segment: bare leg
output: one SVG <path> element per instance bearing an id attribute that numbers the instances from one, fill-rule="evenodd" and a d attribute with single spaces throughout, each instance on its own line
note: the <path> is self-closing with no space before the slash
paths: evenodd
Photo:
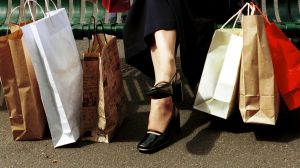
<path id="1" fill-rule="evenodd" d="M 175 73 L 176 71 L 175 53 L 176 49 L 176 30 L 160 30 L 154 33 L 155 41 L 151 47 L 151 55 L 153 63 L 155 75 L 155 84 L 164 81 L 169 82 Z M 173 105 L 171 97 L 160 99 L 151 99 L 151 108 L 150 112 L 149 119 L 148 129 L 157 131 L 164 132 L 170 120 L 172 115 Z"/>

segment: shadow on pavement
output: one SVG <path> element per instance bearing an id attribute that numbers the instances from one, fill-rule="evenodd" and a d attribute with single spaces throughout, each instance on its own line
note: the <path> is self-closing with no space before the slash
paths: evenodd
<path id="1" fill-rule="evenodd" d="M 130 115 L 126 118 L 125 119 L 120 129 L 113 140 L 113 141 L 118 142 L 137 142 L 142 139 L 147 129 L 148 117 L 149 113 L 147 111 L 143 112 L 136 112 L 136 109 L 130 108 L 134 111 L 127 114 Z"/>
<path id="2" fill-rule="evenodd" d="M 206 128 L 202 129 L 198 132 L 196 136 L 186 144 L 187 149 L 191 154 L 200 155 L 207 155 L 211 150 L 222 132 L 228 132 L 236 134 L 246 133 L 253 132 L 257 141 L 263 141 L 278 142 L 287 143 L 296 140 L 300 138 L 300 110 L 288 111 L 286 107 L 282 106 L 280 110 L 276 125 L 274 126 L 270 125 L 254 124 L 250 124 L 244 123 L 238 110 L 239 109 L 235 109 L 232 115 L 226 120 L 217 117 L 211 116 L 205 113 L 193 110 L 191 115 L 189 119 L 186 124 L 182 127 L 183 133 L 180 138 L 181 139 L 187 136 L 197 128 L 204 124 L 204 123 L 209 122 L 209 124 Z"/>
<path id="3" fill-rule="evenodd" d="M 254 129 L 255 135 L 257 140 L 262 141 L 284 142 L 290 142 L 296 140 L 300 138 L 300 111 L 298 110 L 296 111 L 281 111 L 279 114 L 278 120 L 276 125 L 274 126 L 264 126 L 258 127 L 260 126 L 255 126 Z"/>
<path id="4" fill-rule="evenodd" d="M 209 153 L 214 146 L 215 142 L 216 142 L 220 135 L 220 131 L 215 129 L 211 129 L 211 119 L 212 117 L 206 114 L 193 110 L 191 115 L 188 121 L 187 121 L 186 125 L 183 126 L 183 130 L 184 132 L 181 138 L 183 138 L 189 135 L 196 129 L 202 126 L 205 127 L 199 131 L 196 136 L 194 136 L 192 140 L 188 141 L 186 145 L 188 152 L 198 155 L 205 155 L 209 154 Z"/>

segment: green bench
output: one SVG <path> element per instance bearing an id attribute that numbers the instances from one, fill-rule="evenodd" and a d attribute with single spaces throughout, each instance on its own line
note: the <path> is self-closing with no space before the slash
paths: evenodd
<path id="1" fill-rule="evenodd" d="M 300 43 L 300 0 L 261 0 L 261 5 L 262 11 L 266 14 L 270 21 L 275 22 L 278 26 L 286 35 L 292 39 L 292 40 L 298 47 L 299 49 Z"/>
<path id="2" fill-rule="evenodd" d="M 101 1 L 96 4 L 91 3 L 93 2 L 82 0 L 73 0 L 73 4 L 68 0 L 53 0 L 56 4 L 58 8 L 62 7 L 65 8 L 68 14 L 70 21 L 72 25 L 74 35 L 76 39 L 81 39 L 89 35 L 88 30 L 88 26 L 91 16 L 94 15 L 98 21 L 100 20 L 104 23 L 105 16 L 106 13 L 101 4 Z M 14 0 L 0 0 L 0 35 L 5 35 L 7 31 L 7 17 L 13 8 L 18 6 L 21 4 L 20 1 Z M 125 23 L 105 23 L 101 27 L 100 23 L 97 23 L 97 32 L 104 32 L 108 34 L 115 34 L 118 38 L 122 38 L 122 31 Z M 16 23 L 21 16 L 23 8 L 14 12 L 11 17 L 12 22 Z M 34 12 L 37 18 L 41 18 L 43 15 L 40 9 L 33 3 L 33 8 L 35 12 Z M 45 7 L 44 0 L 36 0 L 42 7 Z M 30 19 L 30 15 L 27 9 L 25 15 L 26 19 Z M 50 4 L 51 9 L 54 9 L 53 5 Z M 12 2 L 9 6 L 9 1 Z M 124 12 L 123 16 L 127 15 Z"/>
<path id="3" fill-rule="evenodd" d="M 258 2 L 262 10 L 267 16 L 269 19 L 277 24 L 279 28 L 283 30 L 287 36 L 291 38 L 295 44 L 299 47 L 300 43 L 300 0 L 260 0 L 256 2 Z M 69 0 L 53 0 L 59 8 L 62 7 L 66 9 L 68 13 L 70 21 L 72 25 L 74 35 L 76 39 L 81 39 L 89 35 L 88 31 L 88 27 L 90 16 L 94 15 L 98 21 L 100 20 L 103 22 L 105 18 L 106 13 L 101 4 L 101 1 L 96 4 L 86 0 L 74 0 L 71 4 Z M 7 28 L 5 24 L 7 15 L 13 7 L 20 5 L 20 1 L 14 0 L 0 0 L 0 33 L 1 35 L 5 34 Z M 104 32 L 108 34 L 112 34 L 117 36 L 118 38 L 122 38 L 122 31 L 125 23 L 104 23 L 102 27 L 100 23 L 98 23 L 96 27 L 97 27 L 97 32 Z M 21 12 L 19 11 L 14 13 L 11 18 L 12 22 L 17 22 Z M 36 14 L 37 18 L 42 17 L 42 12 L 37 8 L 33 5 L 36 10 Z M 44 0 L 36 0 L 44 7 Z M 25 14 L 27 20 L 30 16 L 28 10 Z M 11 6 L 9 6 L 9 1 L 12 1 Z M 53 10 L 53 5 L 50 5 L 52 8 Z M 122 15 L 126 16 L 126 13 Z"/>

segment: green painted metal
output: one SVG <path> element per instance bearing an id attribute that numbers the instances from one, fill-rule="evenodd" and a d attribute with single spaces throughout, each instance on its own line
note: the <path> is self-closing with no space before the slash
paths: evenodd
<path id="1" fill-rule="evenodd" d="M 19 18 L 20 10 L 16 10 L 15 12 L 14 10 L 14 14 L 13 12 L 10 18 L 10 22 L 17 23 Z M 12 8 L 10 9 L 14 9 L 16 7 L 20 5 L 20 0 L 12 0 Z"/>
<path id="2" fill-rule="evenodd" d="M 28 5 L 26 8 L 22 8 L 26 11 L 20 11 L 25 14 L 24 15 L 22 19 L 22 21 L 25 21 L 32 20 L 32 15 L 31 17 L 30 11 L 28 7 Z"/>
<path id="3" fill-rule="evenodd" d="M 300 38 L 300 23 L 296 24 L 298 23 L 291 22 L 288 22 L 284 23 L 286 27 L 285 29 L 282 29 L 288 37 L 291 37 Z"/>
<path id="4" fill-rule="evenodd" d="M 81 30 L 77 30 L 76 35 L 76 37 L 80 38 L 80 39 L 84 37 L 92 38 L 90 37 L 92 33 L 88 33 L 90 32 L 89 27 L 89 23 L 91 22 L 90 20 L 93 15 L 93 3 L 91 2 L 86 1 L 85 5 L 85 7 L 86 5 L 85 10 L 83 18 L 84 18 L 83 23 L 79 24 L 82 26 L 76 26 Z"/>
<path id="5" fill-rule="evenodd" d="M 96 26 L 97 22 L 96 18 L 94 21 L 93 18 L 92 19 L 90 15 L 89 20 L 87 20 L 88 23 L 82 26 L 82 33 L 80 38 L 86 37 L 90 39 L 93 34 L 97 33 Z"/>
<path id="6" fill-rule="evenodd" d="M 46 0 L 39 0 L 37 1 L 40 6 L 41 4 L 42 9 L 37 5 L 35 3 L 34 6 L 35 4 L 36 18 L 39 19 L 44 17 L 44 14 L 42 13 L 44 12 L 46 12 L 45 1 Z M 42 12 L 42 10 L 44 11 Z"/>
<path id="7" fill-rule="evenodd" d="M 122 38 L 123 34 L 122 34 L 124 26 L 124 23 L 117 23 L 113 24 L 105 23 L 107 24 L 103 24 L 103 26 L 100 24 L 97 25 L 97 32 L 100 33 L 100 32 L 102 33 L 111 34 L 109 35 L 114 35 L 118 38 Z"/>
<path id="8" fill-rule="evenodd" d="M 289 0 L 278 0 L 278 9 L 275 10 L 278 10 L 279 14 L 279 15 L 281 22 L 290 22 L 291 20 L 290 12 L 288 11 L 290 10 L 289 6 L 290 8 L 289 4 Z"/>
<path id="9" fill-rule="evenodd" d="M 72 14 L 70 20 L 71 24 L 73 25 L 80 24 L 81 7 L 81 0 L 73 0 Z"/>
<path id="10" fill-rule="evenodd" d="M 294 22 L 300 23 L 300 0 L 290 0 L 290 6 L 289 4 L 290 8 L 290 11 L 291 17 Z"/>
<path id="11" fill-rule="evenodd" d="M 267 15 L 271 22 L 275 22 L 279 28 L 285 32 L 287 36 L 292 38 L 294 41 L 299 42 L 300 25 L 299 4 L 298 4 L 300 0 L 265 0 L 266 3 Z M 61 0 L 61 7 L 66 8 L 67 14 L 71 14 L 70 19 L 72 26 L 73 32 L 76 39 L 81 39 L 90 35 L 88 25 L 90 18 L 93 14 L 93 4 L 90 2 L 86 2 L 84 16 L 81 16 L 81 5 L 81 0 L 73 0 L 72 5 L 70 0 Z M 122 32 L 124 27 L 124 23 L 106 23 L 101 26 L 100 21 L 104 22 L 105 14 L 105 10 L 101 4 L 101 0 L 99 0 L 97 4 L 98 9 L 96 14 L 95 14 L 97 22 L 96 27 L 96 33 L 103 33 L 115 35 L 119 38 L 122 38 Z M 2 35 L 6 33 L 7 27 L 2 24 L 4 24 L 7 13 L 11 9 L 8 9 L 8 2 L 4 0 L 0 0 L 0 34 Z M 12 22 L 17 22 L 19 17 L 19 11 L 15 11 L 12 17 Z M 12 7 L 18 6 L 21 0 L 12 0 Z M 42 17 L 42 13 L 38 7 L 36 11 L 38 17 Z M 279 14 L 282 23 L 277 22 L 275 14 Z M 44 0 L 38 0 L 39 4 L 45 7 Z M 274 4 L 276 2 L 278 2 L 278 11 L 275 11 Z M 30 18 L 28 7 L 25 13 L 26 13 L 26 18 Z M 127 13 L 122 13 L 122 16 L 123 22 L 127 16 Z M 53 10 L 54 6 L 50 4 L 50 9 Z M 57 6 L 58 0 L 54 0 Z M 216 24 L 216 28 L 218 28 L 220 24 Z M 80 18 L 83 18 L 82 23 Z"/>
<path id="12" fill-rule="evenodd" d="M 50 11 L 55 10 L 55 6 L 52 4 L 51 0 L 49 0 L 49 9 Z M 56 6 L 57 8 L 58 6 L 58 0 L 52 0 Z M 64 0 L 62 0 L 62 1 L 63 1 Z"/>
<path id="13" fill-rule="evenodd" d="M 102 5 L 101 1 L 100 0 L 96 3 L 98 3 L 98 7 L 97 5 L 98 9 L 96 16 L 97 20 L 99 20 L 103 22 L 104 22 L 105 18 L 105 10 Z"/>
<path id="14" fill-rule="evenodd" d="M 112 35 L 115 35 L 118 39 L 122 39 L 123 35 L 123 31 L 124 25 L 123 23 L 114 23 L 116 24 L 104 23 L 102 26 L 99 22 L 96 24 L 96 28 L 95 32 L 98 33 L 104 33 Z M 87 36 L 89 39 L 94 32 L 93 27 L 93 23 L 91 23 L 90 28 L 90 30 L 88 24 L 82 25 L 76 25 L 72 26 L 73 30 L 74 36 L 76 39 L 82 39 Z"/>
<path id="15" fill-rule="evenodd" d="M 69 0 L 61 0 L 61 8 L 65 8 L 65 9 L 69 16 L 69 11 L 70 5 L 69 4 Z"/>
<path id="16" fill-rule="evenodd" d="M 96 17 L 93 14 L 93 4 L 91 3 L 87 4 L 86 2 L 86 9 L 87 11 L 85 13 L 84 20 L 84 24 L 82 26 L 82 34 L 84 37 L 91 38 L 91 36 L 93 33 L 94 32 L 95 34 L 95 30 L 92 30 L 95 28 L 93 28 L 97 21 Z M 93 16 L 95 20 L 93 21 L 92 15 Z M 89 4 L 90 8 L 88 6 Z"/>
<path id="17" fill-rule="evenodd" d="M 31 16 L 28 4 L 24 7 L 26 8 L 21 7 L 19 10 L 14 11 L 14 13 L 12 15 L 10 22 L 17 23 L 21 21 L 22 22 L 23 22 L 27 21 L 32 20 L 32 16 Z M 35 3 L 31 2 L 29 4 L 31 7 L 32 11 L 34 15 L 36 14 L 35 18 L 37 19 L 42 17 L 40 16 L 44 16 L 43 15 L 40 9 Z M 17 6 L 21 5 L 21 3 L 17 1 L 12 1 L 16 4 L 13 4 L 14 7 L 10 9 L 12 9 Z M 45 5 L 40 3 L 42 2 L 37 1 L 41 6 L 43 6 Z M 20 20 L 18 20 L 20 14 L 22 14 L 22 17 L 21 15 Z M 35 13 L 39 12 L 38 13 L 38 14 Z M 44 1 L 43 2 L 44 4 Z"/>
<path id="18" fill-rule="evenodd" d="M 85 13 L 83 23 L 87 24 L 88 23 L 90 22 L 90 17 L 93 16 L 93 3 L 88 1 L 86 1 L 85 6 L 85 11 L 84 15 Z"/>
<path id="19" fill-rule="evenodd" d="M 8 11 L 8 1 L 4 0 L 5 1 L 1 0 L 0 3 L 0 25 L 4 24 L 5 23 Z"/>
<path id="20" fill-rule="evenodd" d="M 268 19 L 269 17 L 269 20 L 273 22 L 277 22 L 275 14 L 274 3 L 274 1 L 272 0 L 266 0 L 266 6 L 267 14 L 266 12 Z"/>
<path id="21" fill-rule="evenodd" d="M 70 22 L 71 22 L 74 36 L 77 39 L 82 39 L 84 36 L 83 28 L 83 24 L 80 23 L 81 7 L 81 0 L 73 0 L 73 4 L 72 5 L 74 6 L 72 6 Z"/>

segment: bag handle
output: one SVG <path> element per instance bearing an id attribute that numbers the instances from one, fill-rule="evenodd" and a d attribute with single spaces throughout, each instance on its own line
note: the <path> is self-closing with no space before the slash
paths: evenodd
<path id="1" fill-rule="evenodd" d="M 264 18 L 265 22 L 269 25 L 271 24 L 269 20 L 266 16 L 260 9 L 257 4 L 256 4 L 252 2 L 251 1 L 251 5 L 253 5 L 260 15 Z"/>
<path id="2" fill-rule="evenodd" d="M 98 37 L 96 33 L 96 18 L 93 16 L 91 16 L 90 19 L 90 23 L 88 25 L 88 36 L 89 38 L 91 30 L 90 27 L 91 23 L 91 19 L 93 21 L 93 25 L 94 27 L 93 32 L 94 38 L 96 38 L 97 43 L 100 45 L 101 44 Z M 89 42 L 88 47 L 88 52 L 92 52 L 90 44 L 90 40 L 88 37 L 88 41 L 89 40 L 88 44 Z"/>
<path id="3" fill-rule="evenodd" d="M 36 0 L 27 0 L 25 1 L 23 7 L 24 5 L 23 15 L 24 17 L 24 13 L 26 8 L 26 4 L 28 4 L 28 5 L 32 19 L 34 22 L 35 20 L 33 16 L 31 7 L 29 3 L 29 2 L 33 2 L 36 3 L 36 4 L 41 10 L 45 18 L 46 14 L 41 5 L 39 4 L 38 3 Z M 49 9 L 49 4 L 47 0 L 43 1 L 45 2 L 46 10 L 47 12 L 51 11 Z M 53 0 L 50 0 L 53 5 L 57 11 L 57 9 L 58 9 L 56 5 Z M 20 22 L 22 21 L 22 17 L 21 16 Z"/>
<path id="4" fill-rule="evenodd" d="M 35 22 L 35 18 L 34 18 L 32 10 L 30 5 L 29 2 L 33 2 L 37 4 L 35 5 L 38 5 L 41 10 L 45 18 L 46 16 L 46 15 L 43 9 L 40 4 L 38 4 L 38 2 L 34 0 L 26 0 L 24 4 L 24 8 L 25 10 L 27 3 L 29 8 L 29 9 L 33 22 Z"/>
<path id="5" fill-rule="evenodd" d="M 50 10 L 49 9 L 49 5 L 47 0 L 45 0 L 46 11 L 49 12 Z M 58 9 L 56 5 L 53 0 L 50 0 L 52 4 L 55 8 L 57 10 Z"/>
<path id="6" fill-rule="evenodd" d="M 106 33 L 104 31 L 104 25 L 103 21 L 99 20 L 98 20 L 100 23 L 100 25 L 103 31 L 105 42 L 107 45 L 108 41 L 106 37 Z"/>
<path id="7" fill-rule="evenodd" d="M 8 16 L 7 20 L 8 18 L 7 22 L 9 25 L 11 17 L 14 12 L 22 6 L 18 6 L 14 8 L 13 8 Z"/>
<path id="8" fill-rule="evenodd" d="M 7 26 L 7 30 L 6 35 L 8 35 L 9 29 L 10 20 L 13 13 L 18 9 L 22 7 L 21 5 L 20 5 L 16 7 L 11 10 L 10 14 L 9 14 L 7 19 L 9 19 L 7 21 L 8 25 Z M 20 26 L 20 24 L 22 21 L 22 17 L 20 17 L 20 19 L 19 24 L 16 24 Z M 25 10 L 25 5 L 24 8 Z M 24 13 L 24 10 L 23 11 Z M 24 14 L 23 15 L 24 17 Z M 20 27 L 19 28 L 20 30 Z"/>
<path id="9" fill-rule="evenodd" d="M 255 11 L 255 7 L 251 6 L 253 5 L 251 4 L 247 2 L 247 4 L 246 2 L 242 8 L 237 11 L 239 12 L 237 12 L 222 25 L 221 29 L 222 29 L 231 21 L 235 18 L 236 18 L 232 28 L 235 28 L 237 21 L 245 8 L 247 7 L 247 15 L 253 15 Z M 251 13 L 249 13 L 250 11 L 251 8 Z"/>
<path id="10" fill-rule="evenodd" d="M 8 19 L 8 22 L 6 23 L 10 24 L 10 20 L 12 15 L 15 11 L 21 7 L 22 6 L 18 6 L 14 8 L 13 8 L 10 13 L 7 19 Z M 8 36 L 9 30 L 9 26 L 7 26 L 6 36 L 7 34 Z M 19 27 L 19 29 L 20 29 L 20 28 Z"/>
<path id="11" fill-rule="evenodd" d="M 45 16 L 46 16 L 45 13 L 42 9 L 41 5 L 39 4 L 34 0 L 26 0 L 24 3 L 23 8 L 24 8 L 23 12 L 23 16 L 24 16 L 24 12 L 26 7 L 26 4 L 28 4 L 31 15 L 33 19 L 34 22 L 34 19 L 32 13 L 31 7 L 29 3 L 30 2 L 34 2 L 41 8 L 42 12 L 44 15 Z M 21 8 L 21 4 L 20 6 L 18 6 L 12 9 L 7 19 L 8 19 L 8 24 L 10 24 L 10 20 L 12 15 L 17 9 Z M 55 7 L 57 10 L 57 8 L 54 2 L 52 1 L 54 0 L 51 0 L 51 1 Z M 45 0 L 46 7 L 48 8 L 48 2 Z M 19 26 L 22 21 L 22 17 L 20 17 Z M 7 30 L 6 35 L 8 34 L 9 30 L 8 26 L 7 25 Z"/>

